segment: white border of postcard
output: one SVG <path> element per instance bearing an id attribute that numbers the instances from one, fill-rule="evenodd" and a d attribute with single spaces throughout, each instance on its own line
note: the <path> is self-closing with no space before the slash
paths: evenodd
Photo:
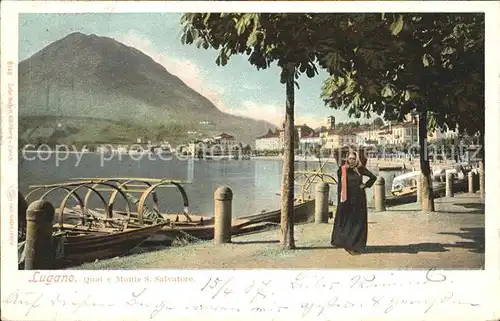
<path id="1" fill-rule="evenodd" d="M 190 2 L 55 2 L 3 1 L 1 17 L 2 124 L 1 167 L 1 224 L 2 263 L 1 276 L 2 320 L 191 320 L 200 319 L 225 320 L 262 318 L 268 320 L 310 319 L 319 320 L 347 319 L 358 320 L 385 320 L 389 318 L 416 320 L 492 320 L 500 318 L 499 297 L 499 239 L 500 199 L 497 194 L 499 190 L 499 91 L 499 2 L 474 1 L 450 2 L 260 2 L 214 2 L 210 1 Z M 237 271 L 232 270 L 92 271 L 17 271 L 17 251 L 14 239 L 17 204 L 17 110 L 18 19 L 18 13 L 133 12 L 281 12 L 360 12 L 358 10 L 402 12 L 486 12 L 486 135 L 486 201 L 486 258 L 484 271 L 393 271 L 259 270 Z M 350 279 L 376 276 L 377 286 L 369 288 L 350 286 Z M 217 286 L 202 289 L 210 278 L 219 280 Z M 12 74 L 8 77 L 6 69 L 8 62 L 13 62 Z M 100 285 L 83 282 L 89 278 L 101 281 Z M 386 302 L 384 306 L 377 304 L 377 300 Z M 10 97 L 11 107 L 6 107 Z M 318 280 L 324 285 L 318 288 Z"/>

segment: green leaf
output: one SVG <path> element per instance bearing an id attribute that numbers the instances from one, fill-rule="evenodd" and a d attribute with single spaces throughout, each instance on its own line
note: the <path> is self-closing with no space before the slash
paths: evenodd
<path id="1" fill-rule="evenodd" d="M 422 62 L 424 66 L 424 67 L 428 67 L 432 64 L 434 60 L 432 56 L 426 53 L 422 57 Z"/>
<path id="2" fill-rule="evenodd" d="M 255 47 L 257 45 L 258 41 L 258 36 L 257 38 L 258 32 L 254 30 L 254 32 L 253 30 L 247 40 L 246 45 L 248 47 Z"/>
<path id="3" fill-rule="evenodd" d="M 317 72 L 315 68 L 313 67 L 309 67 L 308 69 L 307 67 L 306 73 L 307 77 L 312 78 L 316 75 Z"/>
<path id="4" fill-rule="evenodd" d="M 392 35 L 397 36 L 403 29 L 404 24 L 403 15 L 398 15 L 398 16 L 397 20 L 392 23 L 390 27 L 391 33 Z"/>
<path id="5" fill-rule="evenodd" d="M 357 109 L 360 108 L 362 102 L 361 99 L 361 95 L 358 93 L 357 92 L 354 96 L 353 103 L 353 107 Z M 359 119 L 359 116 L 358 117 Z"/>
<path id="6" fill-rule="evenodd" d="M 381 92 L 381 96 L 385 98 L 389 97 L 393 97 L 393 91 L 390 85 L 387 85 L 383 87 Z"/>
<path id="7" fill-rule="evenodd" d="M 198 38 L 196 41 L 195 46 L 196 44 L 197 49 L 201 49 L 200 48 L 204 41 L 203 38 Z"/>
<path id="8" fill-rule="evenodd" d="M 403 98 L 405 102 L 406 100 L 406 102 L 410 100 L 411 96 L 409 91 L 407 90 L 405 90 L 404 92 L 404 96 Z"/>
<path id="9" fill-rule="evenodd" d="M 441 54 L 444 55 L 449 55 L 454 53 L 457 51 L 454 48 L 450 47 L 446 47 L 442 50 Z"/>
<path id="10" fill-rule="evenodd" d="M 206 13 L 205 16 L 204 20 L 204 24 L 207 25 L 211 15 L 211 13 Z"/>
<path id="11" fill-rule="evenodd" d="M 221 66 L 226 66 L 228 61 L 228 58 L 225 53 L 222 53 L 220 57 L 221 58 L 220 60 Z"/>

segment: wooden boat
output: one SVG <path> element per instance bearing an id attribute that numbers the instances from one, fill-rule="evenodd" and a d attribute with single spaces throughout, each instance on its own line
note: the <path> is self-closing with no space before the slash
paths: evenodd
<path id="1" fill-rule="evenodd" d="M 77 262 L 116 255 L 115 250 L 110 248 L 98 250 L 90 240 L 97 242 L 97 237 L 105 237 L 115 241 L 103 242 L 103 248 L 116 246 L 125 248 L 147 240 L 162 239 L 167 244 L 178 238 L 212 239 L 214 235 L 214 218 L 204 215 L 189 213 L 189 204 L 186 192 L 181 185 L 187 182 L 164 179 L 136 178 L 75 178 L 74 181 L 56 184 L 32 186 L 32 190 L 28 196 L 39 190 L 47 190 L 40 198 L 47 197 L 51 192 L 62 189 L 68 192 L 56 211 L 56 225 L 66 231 L 69 249 L 80 249 L 84 254 L 78 256 L 74 250 L 68 260 L 72 262 Z M 281 210 L 267 212 L 234 219 L 232 223 L 234 235 L 248 233 L 274 225 L 280 222 Z M 184 213 L 160 213 L 155 189 L 165 185 L 177 187 L 182 196 L 184 208 Z M 296 203 L 294 210 L 296 222 L 306 221 L 313 217 L 315 200 L 310 200 Z M 91 209 L 87 206 L 90 196 L 97 194 L 105 207 Z M 126 202 L 126 211 L 115 209 L 113 205 L 117 195 L 121 195 Z M 66 206 L 71 197 L 77 200 L 77 206 L 70 208 Z M 145 204 L 150 195 L 153 201 L 153 209 L 148 209 Z M 101 227 L 87 230 L 85 226 L 94 226 L 96 222 L 102 223 Z M 108 201 L 99 193 L 103 191 L 111 192 Z M 133 193 L 140 193 L 139 198 L 131 201 L 128 197 Z M 77 192 L 82 190 L 88 192 L 84 197 L 79 196 Z M 132 205 L 137 205 L 137 211 L 132 211 Z M 91 252 L 95 250 L 97 256 L 92 256 Z M 107 237 L 116 234 L 116 238 Z M 119 232 L 116 227 L 124 231 Z M 130 238 L 136 234 L 137 238 Z M 161 225 L 161 228 L 152 228 Z"/>
<path id="2" fill-rule="evenodd" d="M 132 249 L 138 246 L 149 237 L 162 229 L 168 223 L 163 223 L 140 228 L 129 228 L 122 231 L 117 231 L 113 229 L 91 229 L 85 230 L 85 228 L 76 228 L 70 225 L 61 227 L 55 234 L 54 239 L 55 244 L 60 243 L 62 255 L 56 259 L 55 266 L 56 269 L 64 268 L 98 260 L 110 258 L 127 254 Z"/>
<path id="3" fill-rule="evenodd" d="M 148 238 L 162 229 L 168 223 L 157 224 L 149 226 L 137 228 L 117 228 L 80 226 L 76 224 L 64 223 L 66 224 L 55 224 L 53 230 L 53 240 L 55 256 L 54 269 L 60 269 L 78 265 L 89 262 L 125 255 L 145 241 Z M 24 261 L 19 262 L 19 269 L 24 268 Z M 21 245 L 25 240 L 20 240 Z"/>
<path id="4" fill-rule="evenodd" d="M 379 166 L 377 167 L 379 171 L 401 171 L 406 169 L 406 167 L 404 166 Z"/>
<path id="5" fill-rule="evenodd" d="M 55 211 L 56 216 L 53 228 L 56 255 L 55 268 L 61 268 L 126 254 L 163 228 L 169 222 L 153 222 L 147 226 L 129 226 L 131 206 L 124 192 L 120 187 L 124 183 L 119 180 L 96 178 L 98 179 L 85 179 L 55 184 L 31 186 L 31 190 L 27 195 L 27 200 L 38 191 L 44 192 L 38 199 L 45 199 L 53 192 L 59 190 L 67 193 Z M 113 218 L 112 202 L 116 194 L 121 194 L 126 202 L 126 216 Z M 96 212 L 86 206 L 89 196 L 93 193 L 97 194 L 107 208 L 102 216 L 96 215 Z M 95 186 L 103 186 L 112 191 L 109 204 Z M 162 179 L 146 183 L 148 193 L 152 191 L 157 184 L 163 183 Z M 65 206 L 71 198 L 77 200 L 77 206 L 71 209 Z M 85 199 L 76 192 L 82 191 L 88 191 Z M 178 184 L 175 180 L 172 184 Z"/>
<path id="6" fill-rule="evenodd" d="M 421 175 L 421 171 L 413 171 L 397 176 L 393 179 L 391 189 L 391 194 L 395 196 L 403 196 L 416 194 L 417 188 L 417 181 Z M 433 173 L 433 187 L 438 188 L 443 182 L 443 170 L 435 170 Z"/>
<path id="7" fill-rule="evenodd" d="M 281 223 L 281 209 L 237 218 L 232 220 L 232 235 L 240 235 L 260 230 Z M 173 233 L 177 229 L 194 237 L 202 239 L 212 239 L 214 236 L 214 230 L 213 219 L 208 222 L 204 221 L 203 225 L 193 226 L 189 226 L 186 224 L 174 224 L 171 232 L 166 228 L 162 229 L 159 233 Z M 315 200 L 310 200 L 304 202 L 298 203 L 294 205 L 294 222 L 304 222 L 312 220 L 314 213 Z"/>
<path id="8" fill-rule="evenodd" d="M 415 192 L 406 194 L 397 195 L 393 195 L 386 197 L 386 206 L 395 206 L 404 204 L 413 203 L 417 201 L 417 194 L 415 189 Z M 461 179 L 454 181 L 453 188 L 454 193 L 467 191 L 468 183 L 466 179 Z M 445 193 L 445 186 L 444 182 L 439 184 L 433 185 L 433 188 L 434 198 L 444 197 Z"/>
<path id="9" fill-rule="evenodd" d="M 146 242 L 153 243 L 170 243 L 176 240 L 189 238 L 203 240 L 209 240 L 214 238 L 214 217 L 197 214 L 189 214 L 189 221 L 184 213 L 160 214 L 168 224 L 149 238 Z M 280 223 L 281 219 L 281 210 L 275 210 L 262 213 L 236 218 L 232 220 L 232 235 L 241 235 L 265 229 Z M 308 201 L 297 203 L 294 207 L 294 221 L 299 223 L 313 220 L 315 200 L 308 200 Z M 131 213 L 130 227 L 140 227 L 138 213 Z M 122 211 L 115 211 L 115 215 L 127 215 Z M 145 225 L 153 223 L 143 218 Z M 103 209 L 97 209 L 95 210 L 103 215 Z"/>

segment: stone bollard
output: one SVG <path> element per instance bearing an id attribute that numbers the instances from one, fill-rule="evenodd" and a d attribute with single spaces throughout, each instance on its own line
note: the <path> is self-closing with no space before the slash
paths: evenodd
<path id="1" fill-rule="evenodd" d="M 468 172 L 468 193 L 470 194 L 474 194 L 475 192 L 475 176 L 473 171 L 469 171 L 471 172 Z"/>
<path id="2" fill-rule="evenodd" d="M 18 192 L 18 238 L 25 239 L 26 227 L 26 218 L 28 206 L 28 204 L 22 193 Z"/>
<path id="3" fill-rule="evenodd" d="M 214 214 L 215 218 L 214 229 L 214 243 L 216 244 L 227 243 L 231 242 L 232 214 L 232 204 L 233 194 L 231 188 L 224 186 L 220 186 L 216 191 L 214 195 Z"/>
<path id="4" fill-rule="evenodd" d="M 481 161 L 479 161 L 479 183 L 480 199 L 483 200 L 485 199 L 485 184 L 484 167 L 484 163 L 481 159 Z"/>
<path id="5" fill-rule="evenodd" d="M 385 194 L 385 181 L 383 177 L 379 176 L 374 184 L 374 203 L 375 211 L 378 212 L 385 211 L 386 209 Z"/>
<path id="6" fill-rule="evenodd" d="M 316 196 L 315 199 L 315 224 L 328 223 L 329 196 L 329 184 L 324 182 L 318 182 L 315 187 Z"/>
<path id="7" fill-rule="evenodd" d="M 55 210 L 51 203 L 44 200 L 39 200 L 30 204 L 27 210 L 26 218 L 27 224 L 25 251 L 25 262 L 24 269 L 27 270 L 52 269 L 54 265 L 54 258 L 55 258 L 52 234 L 53 225 L 53 221 Z"/>
<path id="8" fill-rule="evenodd" d="M 417 203 L 420 203 L 421 201 L 422 183 L 422 175 L 420 174 L 419 176 L 418 174 L 416 187 L 417 189 Z"/>
<path id="9" fill-rule="evenodd" d="M 445 185 L 446 187 L 445 192 L 445 196 L 448 197 L 452 197 L 454 196 L 453 189 L 453 180 L 454 176 L 452 172 L 447 172 L 446 175 L 446 181 Z"/>

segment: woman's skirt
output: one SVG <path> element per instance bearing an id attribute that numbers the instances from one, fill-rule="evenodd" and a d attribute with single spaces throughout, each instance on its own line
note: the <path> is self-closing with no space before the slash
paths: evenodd
<path id="1" fill-rule="evenodd" d="M 366 202 L 362 194 L 360 196 L 349 199 L 345 202 L 340 202 L 337 207 L 331 239 L 331 245 L 347 249 L 348 250 L 361 251 L 366 247 L 367 241 L 367 213 Z"/>

